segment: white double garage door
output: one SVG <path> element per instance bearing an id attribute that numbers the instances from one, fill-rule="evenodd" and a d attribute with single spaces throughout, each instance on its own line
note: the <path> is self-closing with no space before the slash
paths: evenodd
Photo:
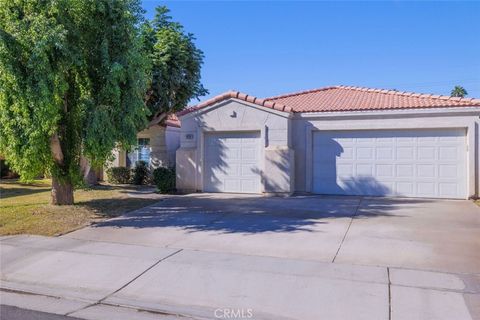
<path id="1" fill-rule="evenodd" d="M 466 153 L 466 131 L 462 129 L 416 129 L 414 130 L 359 130 L 337 131 L 314 131 L 312 142 L 312 179 L 311 192 L 321 194 L 392 196 L 448 198 L 465 198 L 467 190 Z M 261 193 L 261 141 L 259 132 L 209 133 L 205 136 L 204 173 L 204 190 L 209 192 Z"/>
<path id="2" fill-rule="evenodd" d="M 466 129 L 417 129 L 415 130 L 369 130 L 347 131 L 320 131 L 314 132 L 313 141 L 313 179 L 312 188 L 314 193 L 327 194 L 421 197 L 446 198 L 466 198 L 467 188 Z"/>

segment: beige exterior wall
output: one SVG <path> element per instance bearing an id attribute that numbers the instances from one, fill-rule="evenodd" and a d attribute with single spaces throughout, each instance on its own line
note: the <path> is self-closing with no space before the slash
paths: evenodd
<path id="1" fill-rule="evenodd" d="M 167 158 L 167 163 L 169 167 L 172 167 L 176 165 L 176 151 L 180 146 L 180 128 L 174 127 L 167 127 L 165 131 L 165 139 Z"/>
<path id="2" fill-rule="evenodd" d="M 294 184 L 294 151 L 291 146 L 290 131 L 291 114 L 266 108 L 235 99 L 231 99 L 199 111 L 190 113 L 181 118 L 182 124 L 180 140 L 180 147 L 177 151 L 177 189 L 185 192 L 198 191 L 203 191 L 204 187 L 203 177 L 204 145 L 205 134 L 212 132 L 229 132 L 256 131 L 260 132 L 261 140 L 262 156 L 259 163 L 262 188 L 263 193 L 292 193 Z"/>
<path id="3" fill-rule="evenodd" d="M 203 191 L 203 144 L 205 132 L 226 132 L 259 131 L 262 143 L 261 161 L 262 193 L 273 193 L 311 192 L 312 178 L 312 134 L 317 130 L 411 129 L 465 128 L 467 133 L 466 140 L 467 153 L 468 193 L 470 197 L 480 197 L 480 119 L 480 112 L 478 108 L 452 108 L 409 110 L 316 113 L 305 113 L 291 114 L 270 109 L 232 98 L 209 107 L 188 114 L 181 118 L 182 122 L 180 141 L 180 147 L 177 151 L 177 189 L 184 191 Z"/>
<path id="4" fill-rule="evenodd" d="M 142 131 L 137 134 L 137 138 L 146 138 L 150 139 L 150 145 L 151 151 L 150 155 L 151 159 L 151 167 L 154 168 L 162 166 L 170 167 L 175 166 L 175 155 L 180 143 L 179 141 L 180 137 L 180 128 L 166 127 L 156 125 Z M 118 166 L 122 167 L 127 166 L 127 152 L 124 150 L 117 149 L 113 151 L 114 159 L 107 167 L 114 166 L 114 167 Z"/>
<path id="5" fill-rule="evenodd" d="M 162 166 L 169 166 L 166 142 L 166 132 L 165 128 L 157 125 L 158 126 L 153 126 L 138 133 L 136 138 L 146 138 L 150 139 L 150 145 L 151 151 L 150 155 L 151 161 L 151 166 L 154 168 Z"/>

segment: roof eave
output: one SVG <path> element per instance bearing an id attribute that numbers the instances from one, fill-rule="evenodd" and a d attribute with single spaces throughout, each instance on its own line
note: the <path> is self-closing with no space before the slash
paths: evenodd
<path id="1" fill-rule="evenodd" d="M 228 91 L 203 102 L 197 105 L 190 108 L 186 109 L 176 115 L 181 118 L 182 118 L 190 114 L 195 113 L 198 111 L 206 111 L 208 107 L 211 107 L 228 100 L 235 99 L 241 101 L 250 103 L 254 105 L 281 112 L 292 113 L 293 111 L 291 108 L 277 102 L 268 101 L 265 99 L 261 99 L 254 96 L 250 95 L 237 91 Z"/>
<path id="2" fill-rule="evenodd" d="M 440 115 L 446 114 L 451 115 L 457 114 L 462 115 L 472 114 L 480 117 L 480 106 L 472 105 L 474 106 L 461 106 L 439 107 L 417 108 L 387 109 L 352 110 L 348 111 L 321 111 L 299 112 L 294 113 L 294 118 L 309 118 L 340 117 L 363 117 L 393 115 L 403 116 L 414 115 L 431 115 L 435 114 Z"/>

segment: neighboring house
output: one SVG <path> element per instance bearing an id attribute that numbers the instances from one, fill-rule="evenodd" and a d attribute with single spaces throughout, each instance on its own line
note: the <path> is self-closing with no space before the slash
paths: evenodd
<path id="1" fill-rule="evenodd" d="M 141 160 L 147 162 L 152 169 L 160 166 L 167 167 L 171 167 L 175 166 L 175 153 L 180 144 L 180 123 L 178 119 L 175 115 L 169 115 L 165 117 L 157 117 L 151 121 L 147 129 L 142 131 L 137 134 L 137 146 L 129 152 L 122 150 L 114 150 L 115 160 L 108 166 L 134 167 L 137 161 Z"/>
<path id="2" fill-rule="evenodd" d="M 227 192 L 289 194 L 293 192 L 323 194 L 451 198 L 463 199 L 479 195 L 479 132 L 480 100 L 344 86 L 336 86 L 262 99 L 234 91 L 225 93 L 178 114 L 181 121 L 181 146 L 177 151 L 177 188 L 182 191 Z"/>

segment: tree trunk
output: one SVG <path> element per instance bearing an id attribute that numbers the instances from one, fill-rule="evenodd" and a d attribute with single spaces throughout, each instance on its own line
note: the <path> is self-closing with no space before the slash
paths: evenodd
<path id="1" fill-rule="evenodd" d="M 56 177 L 52 177 L 51 203 L 54 205 L 73 205 L 74 202 L 73 187 L 72 183 L 63 181 L 59 181 Z"/>
<path id="2" fill-rule="evenodd" d="M 80 169 L 83 177 L 84 183 L 88 186 L 93 186 L 98 184 L 98 170 L 92 167 L 88 159 L 82 155 L 81 154 L 80 161 Z"/>

